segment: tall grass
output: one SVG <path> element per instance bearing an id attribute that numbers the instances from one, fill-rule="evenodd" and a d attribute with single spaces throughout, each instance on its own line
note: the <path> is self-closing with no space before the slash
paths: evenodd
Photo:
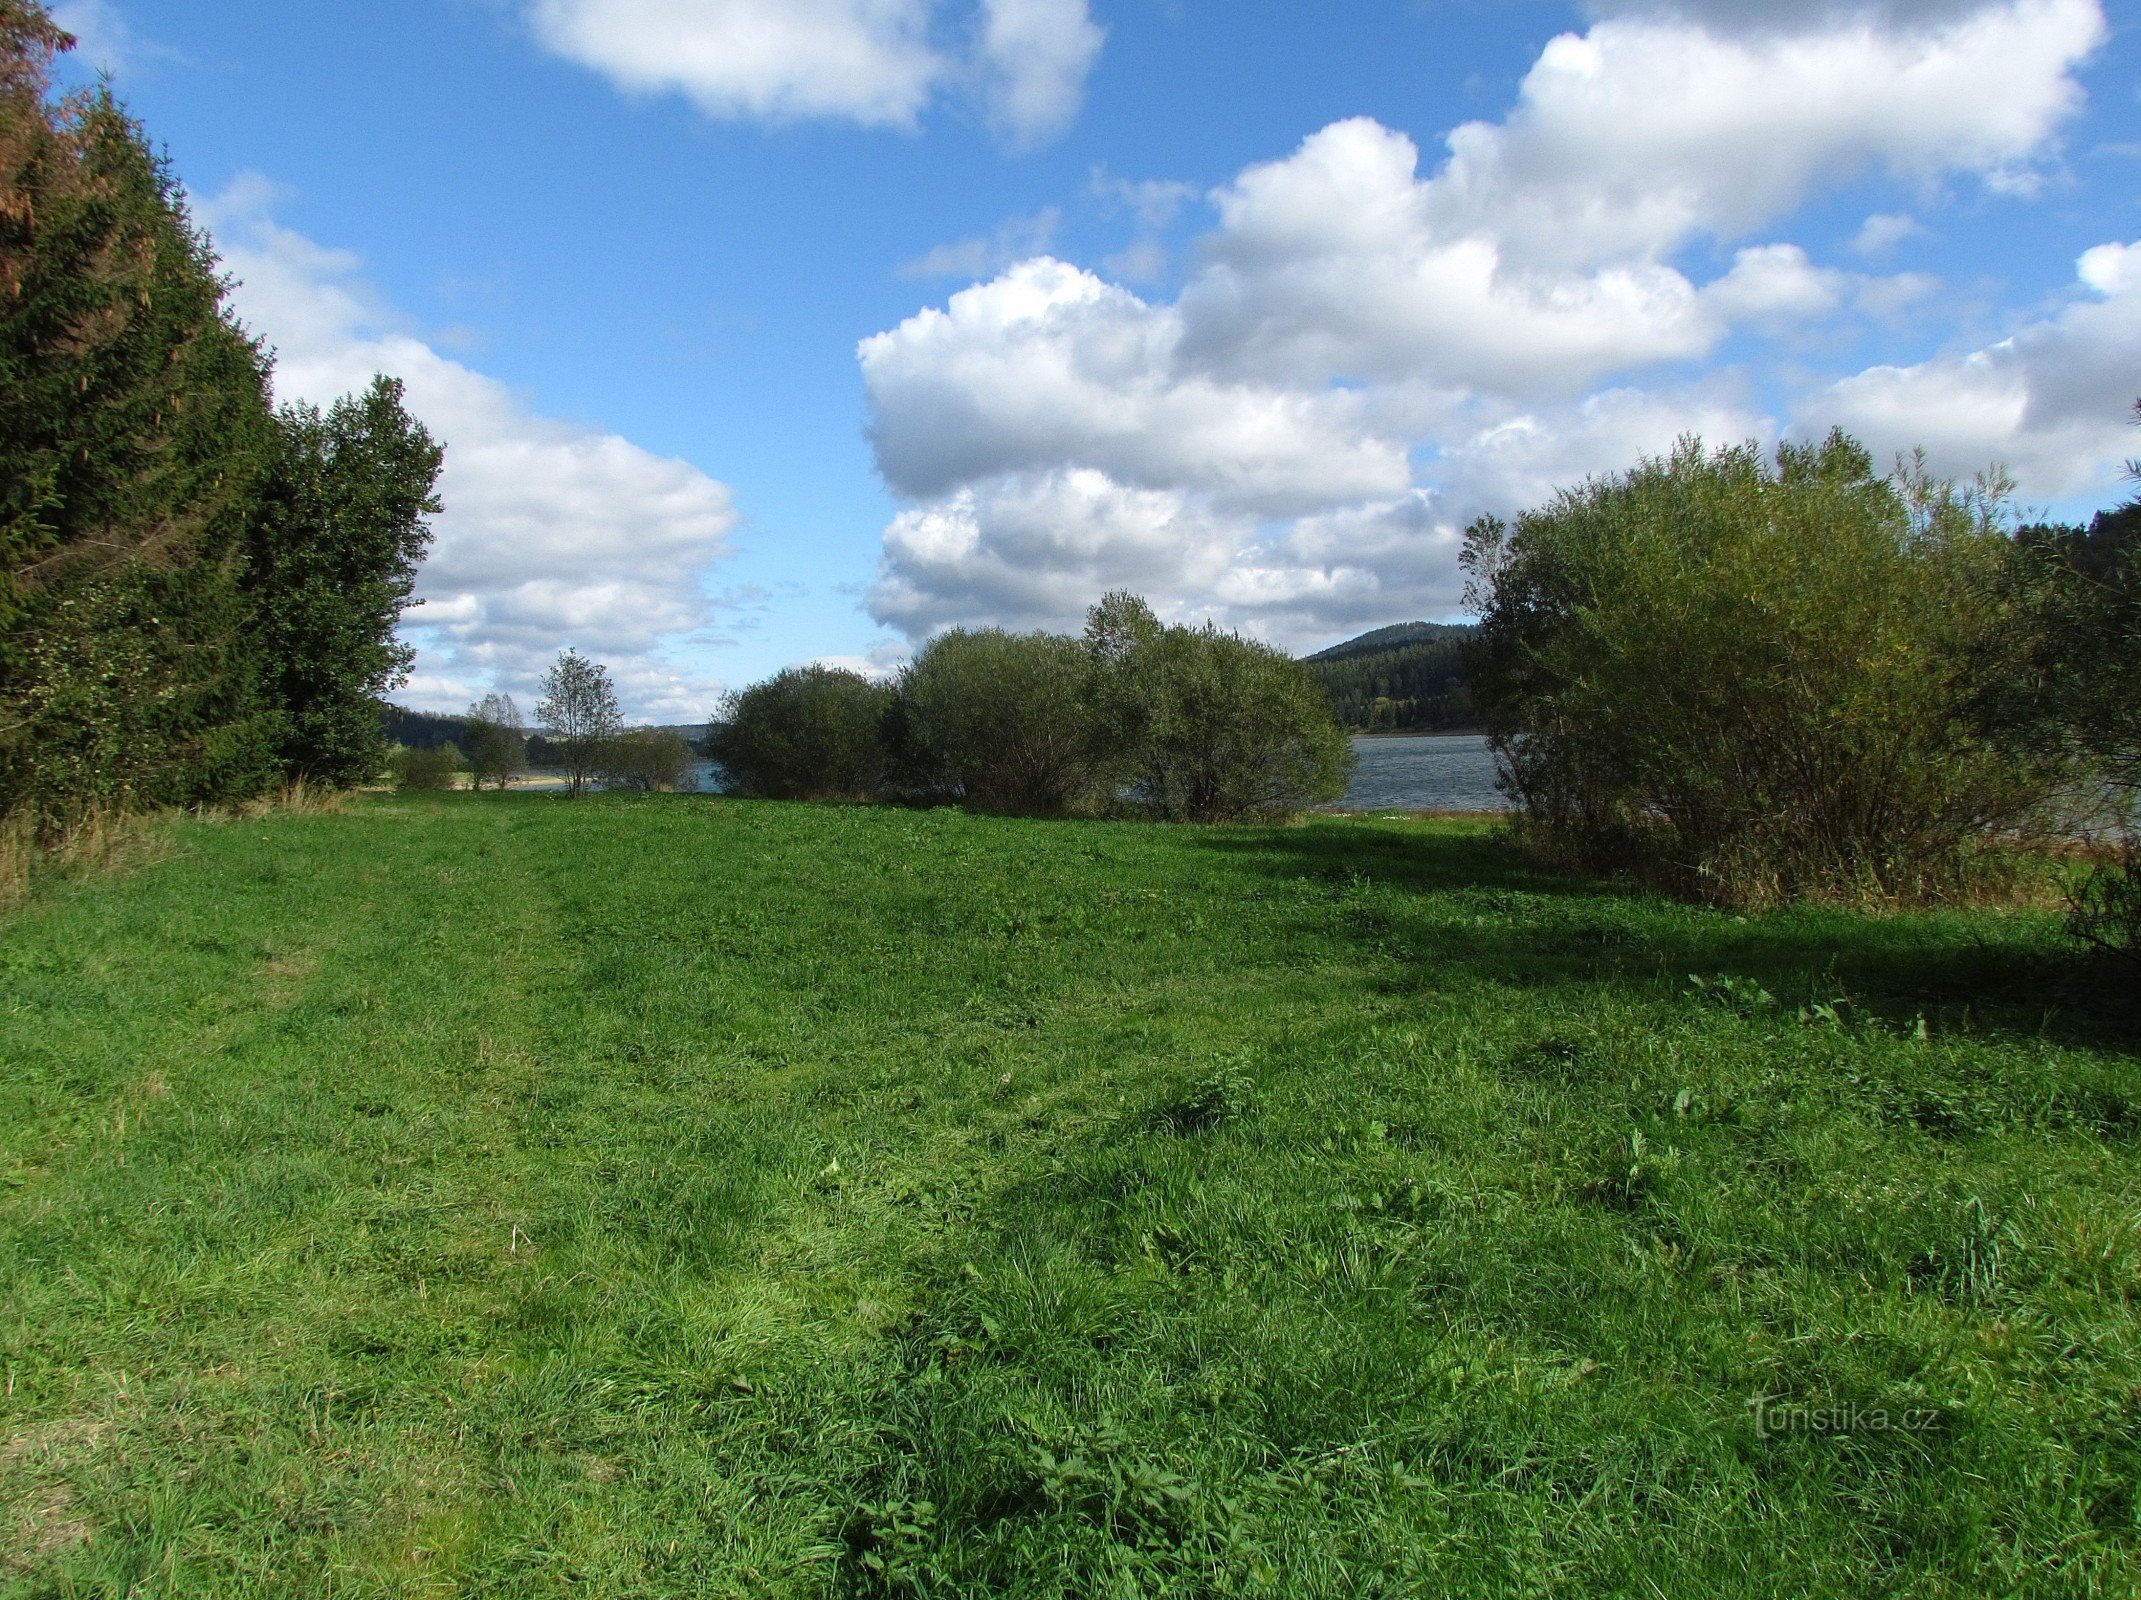
<path id="1" fill-rule="evenodd" d="M 1735 915 L 1537 873 L 1480 825 L 1323 820 L 1292 828 L 1194 830 L 715 800 L 453 794 L 181 826 L 164 861 L 35 897 L 0 927 L 0 1592 L 37 1596 L 934 1597 L 1259 1596 L 2122 1596 L 2141 1565 L 2141 1079 L 2134 1000 L 2074 961 L 2055 912 Z"/>

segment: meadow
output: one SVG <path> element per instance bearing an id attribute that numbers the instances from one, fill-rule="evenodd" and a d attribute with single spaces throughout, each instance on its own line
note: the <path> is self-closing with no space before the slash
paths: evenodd
<path id="1" fill-rule="evenodd" d="M 2141 1024 L 2131 992 L 2035 911 L 1737 916 L 1531 871 L 1487 823 L 1325 818 L 1292 828 L 1202 829 L 728 801 L 447 794 L 168 826 L 159 859 L 45 883 L 0 924 L 0 1593 L 11 1596 L 1869 1596 L 2131 1596 L 2141 1585 Z"/>

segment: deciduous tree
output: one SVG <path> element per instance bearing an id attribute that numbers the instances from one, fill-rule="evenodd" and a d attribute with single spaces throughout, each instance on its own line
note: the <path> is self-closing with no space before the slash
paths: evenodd
<path id="1" fill-rule="evenodd" d="M 537 719 L 566 770 L 571 793 L 576 797 L 584 793 L 592 777 L 600 770 L 608 744 L 621 729 L 621 716 L 615 690 L 606 668 L 569 649 L 560 655 L 542 681 L 542 698 L 537 709 Z"/>

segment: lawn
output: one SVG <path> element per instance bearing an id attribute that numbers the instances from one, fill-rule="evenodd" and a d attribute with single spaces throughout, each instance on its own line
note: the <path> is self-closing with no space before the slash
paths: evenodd
<path id="1" fill-rule="evenodd" d="M 728 802 L 451 795 L 172 827 L 164 860 L 48 885 L 0 922 L 0 1585 L 5 1596 L 1732 1596 L 2132 1596 L 2141 1585 L 2141 1070 L 2133 999 L 2034 914 L 1733 916 L 1534 874 L 1482 824 L 1335 819 L 1279 830 L 1202 830 Z"/>

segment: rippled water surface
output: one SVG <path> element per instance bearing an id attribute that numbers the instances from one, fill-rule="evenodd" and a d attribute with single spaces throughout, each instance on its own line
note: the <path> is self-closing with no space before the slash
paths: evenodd
<path id="1" fill-rule="evenodd" d="M 1495 790 L 1495 765 L 1483 737 L 1468 735 L 1358 737 L 1353 741 L 1358 765 L 1342 809 L 1498 811 L 1507 809 L 1507 800 Z M 711 763 L 700 762 L 694 773 L 700 789 L 717 793 L 722 786 L 720 770 Z"/>
<path id="2" fill-rule="evenodd" d="M 1356 738 L 1353 742 L 1358 765 L 1343 806 L 1350 809 L 1497 811 L 1508 809 L 1508 801 L 1495 788 L 1496 766 L 1483 735 L 1429 735 Z"/>

